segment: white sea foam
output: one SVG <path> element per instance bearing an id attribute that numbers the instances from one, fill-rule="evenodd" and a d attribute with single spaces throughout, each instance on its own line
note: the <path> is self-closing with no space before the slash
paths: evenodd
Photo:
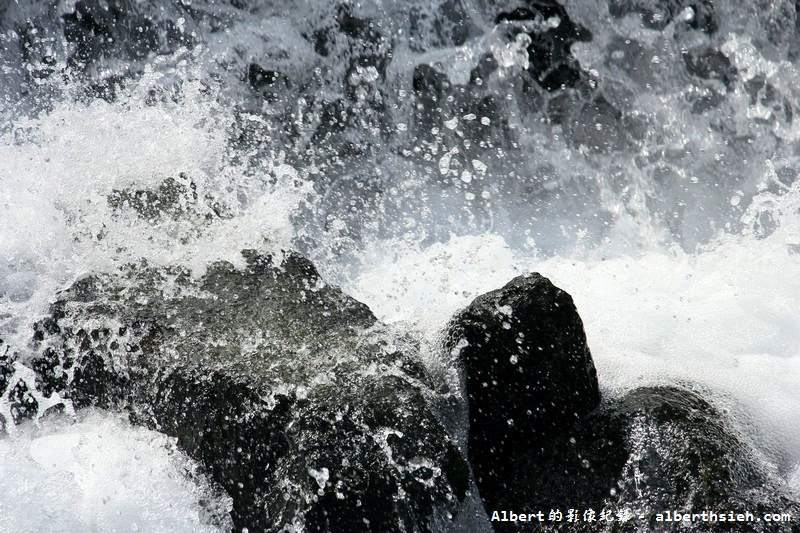
<path id="1" fill-rule="evenodd" d="M 489 234 L 452 238 L 424 249 L 398 245 L 373 249 L 364 263 L 372 266 L 344 286 L 385 320 L 404 324 L 433 341 L 453 314 L 483 292 L 496 288 L 523 272 L 539 271 L 572 295 L 583 320 L 603 390 L 613 395 L 640 385 L 683 383 L 706 389 L 719 408 L 729 410 L 740 429 L 750 436 L 784 474 L 800 463 L 800 430 L 796 422 L 800 413 L 800 397 L 797 392 L 800 381 L 800 312 L 800 255 L 795 252 L 799 241 L 800 214 L 797 210 L 798 187 L 778 199 L 766 192 L 753 205 L 768 204 L 783 214 L 780 228 L 767 238 L 756 238 L 753 233 L 735 236 L 727 235 L 698 253 L 690 254 L 676 248 L 651 250 L 636 256 L 625 255 L 603 256 L 603 247 L 572 257 L 541 258 L 512 250 L 501 237 Z"/>
<path id="2" fill-rule="evenodd" d="M 84 412 L 77 423 L 52 419 L 36 427 L 27 425 L 13 435 L 0 440 L 0 492 L 1 496 L 0 531 L 146 531 L 159 532 L 186 531 L 207 532 L 230 529 L 231 525 L 226 517 L 231 505 L 230 499 L 215 493 L 197 473 L 195 464 L 177 449 L 174 440 L 152 431 L 130 425 L 122 415 L 92 411 Z M 209 519 L 216 514 L 217 524 Z"/>
<path id="3" fill-rule="evenodd" d="M 240 250 L 250 247 L 268 251 L 288 248 L 293 232 L 288 218 L 309 189 L 290 166 L 277 162 L 256 178 L 246 174 L 243 163 L 230 161 L 227 143 L 230 115 L 222 114 L 215 100 L 185 68 L 180 100 L 149 104 L 142 93 L 157 82 L 155 73 L 145 77 L 128 94 L 112 104 L 98 99 L 86 103 L 66 98 L 55 102 L 52 110 L 37 117 L 19 120 L 0 140 L 0 290 L 0 337 L 25 357 L 33 322 L 45 314 L 56 293 L 90 272 L 111 271 L 128 262 L 144 259 L 151 263 L 189 266 L 197 276 L 215 259 L 241 261 Z M 0 531 L 204 531 L 229 530 L 230 498 L 211 490 L 200 475 L 187 476 L 197 465 L 177 450 L 173 439 L 128 424 L 117 415 L 92 413 L 75 423 L 39 421 L 0 440 Z M 178 178 L 182 173 L 196 185 L 200 196 L 212 194 L 229 209 L 227 215 L 212 222 L 168 219 L 154 223 L 140 219 L 132 211 L 114 215 L 106 197 L 114 190 L 156 188 L 165 178 Z M 210 522 L 201 503 L 221 513 L 216 525 Z"/>
<path id="4" fill-rule="evenodd" d="M 0 256 L 0 299 L 4 313 L 0 313 L 0 330 L 9 344 L 24 347 L 29 335 L 30 320 L 43 314 L 55 293 L 89 272 L 114 270 L 124 263 L 145 260 L 153 264 L 177 264 L 189 267 L 199 276 L 210 261 L 221 259 L 238 262 L 242 248 L 256 248 L 269 251 L 288 248 L 293 233 L 289 217 L 311 188 L 290 166 L 277 160 L 254 176 L 246 171 L 246 162 L 232 161 L 227 140 L 231 123 L 230 110 L 224 110 L 194 74 L 198 67 L 179 66 L 171 70 L 171 76 L 181 78 L 179 98 L 149 103 L 147 92 L 162 85 L 166 77 L 153 68 L 114 104 L 97 98 L 86 103 L 65 98 L 54 103 L 53 109 L 34 118 L 19 119 L 0 139 Z M 201 205 L 206 195 L 225 206 L 226 214 L 209 222 L 205 217 L 144 221 L 131 209 L 115 214 L 107 199 L 114 190 L 154 189 L 167 178 L 180 178 L 196 187 Z"/>

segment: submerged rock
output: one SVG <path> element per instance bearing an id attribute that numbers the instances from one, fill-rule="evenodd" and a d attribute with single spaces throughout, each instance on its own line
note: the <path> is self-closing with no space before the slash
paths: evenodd
<path id="1" fill-rule="evenodd" d="M 649 28 L 662 30 L 675 19 L 679 20 L 687 24 L 692 28 L 708 34 L 713 34 L 719 29 L 713 0 L 610 0 L 608 5 L 609 13 L 614 17 L 619 18 L 634 14 L 640 15 L 643 25 Z"/>
<path id="2" fill-rule="evenodd" d="M 498 14 L 494 23 L 519 23 L 528 37 L 528 71 L 535 81 L 544 89 L 549 91 L 578 86 L 582 80 L 583 76 L 579 63 L 570 50 L 575 42 L 591 41 L 592 35 L 588 29 L 572 21 L 564 7 L 554 0 L 535 0 L 511 11 Z"/>
<path id="3" fill-rule="evenodd" d="M 718 80 L 730 91 L 737 77 L 737 70 L 731 63 L 730 59 L 721 51 L 717 48 L 706 48 L 706 49 L 686 51 L 683 54 L 684 61 L 686 68 L 689 73 L 702 79 L 711 80 Z"/>
<path id="4" fill-rule="evenodd" d="M 600 399 L 596 373 L 586 341 L 582 323 L 571 297 L 539 274 L 516 277 L 503 288 L 480 296 L 455 317 L 450 327 L 447 347 L 456 351 L 465 371 L 469 410 L 469 458 L 486 510 L 497 509 L 502 501 L 524 501 L 525 491 L 513 481 L 517 476 L 535 475 L 533 471 L 522 474 L 518 468 L 518 458 L 550 437 L 561 434 L 597 406 Z"/>
<path id="5" fill-rule="evenodd" d="M 241 269 L 224 262 L 212 264 L 199 280 L 185 270 L 132 266 L 120 275 L 94 275 L 76 282 L 52 307 L 51 316 L 36 324 L 35 342 L 40 355 L 33 363 L 43 394 L 58 390 L 77 407 L 94 406 L 128 410 L 134 421 L 178 438 L 178 442 L 232 498 L 234 527 L 273 531 L 292 525 L 311 531 L 396 531 L 431 530 L 435 524 L 452 522 L 466 498 L 470 483 L 469 468 L 455 443 L 451 440 L 428 401 L 434 394 L 411 341 L 388 334 L 364 305 L 323 282 L 310 262 L 292 253 L 280 259 L 247 252 Z"/>

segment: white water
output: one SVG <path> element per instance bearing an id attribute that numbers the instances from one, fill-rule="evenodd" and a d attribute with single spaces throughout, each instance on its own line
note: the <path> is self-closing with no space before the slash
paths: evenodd
<path id="1" fill-rule="evenodd" d="M 197 475 L 194 463 L 177 449 L 174 440 L 152 431 L 132 426 L 122 415 L 91 411 L 83 413 L 78 421 L 49 420 L 35 427 L 29 424 L 8 438 L 0 439 L 0 491 L 3 495 L 0 531 L 128 531 L 153 532 L 188 531 L 205 532 L 216 531 L 218 526 L 231 527 L 226 522 L 209 525 L 207 505 L 212 493 L 203 479 Z M 230 498 L 216 496 L 214 513 L 222 517 L 231 510 Z"/>
<path id="2" fill-rule="evenodd" d="M 777 467 L 786 473 L 800 465 L 800 430 L 796 422 L 799 413 L 800 347 L 800 283 L 800 258 L 786 251 L 786 234 L 780 232 L 763 241 L 742 237 L 729 238 L 699 254 L 687 254 L 678 250 L 653 250 L 634 257 L 623 256 L 604 260 L 555 257 L 544 259 L 514 253 L 498 236 L 462 237 L 426 249 L 397 250 L 346 287 L 385 320 L 411 323 L 434 339 L 451 315 L 481 293 L 499 287 L 521 272 L 541 272 L 573 296 L 585 327 L 603 391 L 613 395 L 640 385 L 689 383 L 712 391 L 711 399 L 730 411 L 736 422 L 768 451 Z"/>
<path id="3" fill-rule="evenodd" d="M 287 164 L 278 141 L 267 132 L 257 143 L 271 154 L 263 159 L 229 145 L 233 111 L 224 89 L 207 82 L 208 55 L 257 37 L 268 41 L 251 53 L 269 55 L 280 38 L 297 39 L 296 30 L 272 18 L 268 29 L 228 32 L 214 44 L 160 59 L 115 102 L 77 99 L 72 82 L 61 84 L 52 109 L 32 118 L 13 118 L 0 138 L 0 333 L 9 344 L 25 353 L 33 322 L 45 314 L 56 292 L 90 271 L 114 269 L 129 261 L 187 265 L 200 275 L 210 260 L 237 260 L 240 249 L 254 247 L 267 251 L 294 246 L 294 238 L 313 236 L 310 253 L 326 277 L 369 305 L 381 319 L 405 328 L 433 344 L 452 313 L 483 292 L 499 287 L 521 272 L 539 271 L 572 295 L 583 319 L 603 391 L 610 396 L 643 384 L 680 382 L 702 388 L 713 402 L 722 407 L 800 497 L 800 195 L 796 156 L 797 123 L 766 126 L 754 120 L 766 112 L 761 104 L 751 105 L 744 89 L 733 90 L 719 117 L 733 132 L 708 129 L 712 119 L 691 115 L 672 70 L 681 64 L 666 50 L 646 80 L 607 63 L 614 36 L 634 36 L 657 50 L 667 47 L 665 37 L 630 20 L 612 21 L 592 15 L 599 7 L 589 3 L 572 6 L 572 13 L 595 31 L 595 41 L 574 47 L 583 65 L 632 90 L 634 105 L 655 126 L 638 154 L 596 155 L 568 147 L 551 131 L 521 126 L 519 143 L 533 162 L 513 176 L 492 173 L 454 171 L 454 181 L 444 188 L 401 164 L 374 169 L 402 191 L 396 204 L 366 212 L 360 223 L 372 232 L 351 241 L 342 237 L 354 224 L 346 200 L 328 209 L 325 233 L 317 220 L 303 219 L 301 204 L 325 204 L 325 194 L 313 192 L 313 172 Z M 198 500 L 215 496 L 180 473 L 192 465 L 162 436 L 126 425 L 115 415 L 92 414 L 73 424 L 41 422 L 0 443 L 0 528 L 47 530 L 51 511 L 71 529 L 128 530 L 195 530 L 210 526 L 201 520 Z M 114 189 L 151 187 L 184 172 L 200 191 L 228 207 L 227 216 L 208 224 L 197 218 L 145 222 L 128 212 L 113 213 L 105 197 Z M 790 99 L 795 97 L 800 78 L 793 64 L 756 49 L 739 27 L 722 41 L 744 80 L 763 74 Z M 165 84 L 165 74 L 183 81 L 180 99 L 146 104 L 148 90 Z M 659 181 L 658 165 L 640 162 L 660 150 L 694 154 L 673 162 L 671 177 Z M 749 149 L 731 148 L 737 125 L 747 131 L 754 122 L 759 134 Z M 282 42 L 290 63 L 297 71 L 310 71 L 314 64 Z M 479 40 L 465 48 L 436 51 L 443 63 L 487 45 Z M 441 145 L 433 155 L 435 175 L 451 172 L 441 159 L 454 147 Z M 788 186 L 776 176 L 776 167 L 794 170 Z M 444 237 L 440 225 L 469 220 Z M 533 182 L 540 190 L 529 196 L 519 194 L 519 188 Z M 402 48 L 395 56 L 412 62 L 416 55 Z M 520 65 L 510 60 L 508 76 Z"/>

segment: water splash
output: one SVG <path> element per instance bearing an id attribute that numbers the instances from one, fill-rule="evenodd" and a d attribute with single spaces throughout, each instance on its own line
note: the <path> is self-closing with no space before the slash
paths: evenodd
<path id="1" fill-rule="evenodd" d="M 696 6 L 650 19 L 618 2 L 565 2 L 570 20 L 591 32 L 591 40 L 577 40 L 569 49 L 583 72 L 575 87 L 548 88 L 532 73 L 531 34 L 560 26 L 561 19 L 512 20 L 513 2 L 490 5 L 480 2 L 313 3 L 297 9 L 267 2 L 241 9 L 232 4 L 197 1 L 160 12 L 148 1 L 136 5 L 165 31 L 143 55 L 113 48 L 81 67 L 56 39 L 62 20 L 27 3 L 30 27 L 18 9 L 3 19 L 3 43 L 10 50 L 34 34 L 45 44 L 24 54 L 4 56 L 0 145 L 0 335 L 24 355 L 29 351 L 30 325 L 45 312 L 55 293 L 90 271 L 115 270 L 129 261 L 185 265 L 198 276 L 212 259 L 238 260 L 241 248 L 297 248 L 312 258 L 326 277 L 369 305 L 381 318 L 424 339 L 430 367 L 446 374 L 453 364 L 436 350 L 438 336 L 452 312 L 523 271 L 540 271 L 573 295 L 584 321 L 603 389 L 611 395 L 643 384 L 691 382 L 706 388 L 799 492 L 800 436 L 795 423 L 800 411 L 795 391 L 800 383 L 800 292 L 800 190 L 798 52 L 791 24 L 774 25 L 781 2 L 759 13 L 737 1 L 716 1 L 708 13 Z M 146 212 L 140 199 L 159 193 L 173 200 L 159 212 Z M 9 106 L 24 84 L 27 92 L 18 109 Z M 76 2 L 64 2 L 58 16 L 73 14 Z"/>

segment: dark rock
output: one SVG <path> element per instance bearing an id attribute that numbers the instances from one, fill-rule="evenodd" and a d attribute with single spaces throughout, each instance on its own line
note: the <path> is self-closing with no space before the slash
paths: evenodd
<path id="1" fill-rule="evenodd" d="M 38 403 L 31 392 L 29 383 L 22 379 L 17 379 L 15 365 L 18 355 L 12 351 L 8 345 L 0 337 L 0 436 L 4 433 L 8 424 L 18 424 L 35 417 L 38 409 Z"/>
<path id="2" fill-rule="evenodd" d="M 19 46 L 22 59 L 30 68 L 31 75 L 37 79 L 45 79 L 54 72 L 59 58 L 57 53 L 54 50 L 54 38 L 47 35 L 45 28 L 41 24 L 27 19 L 25 26 L 18 29 L 18 33 L 20 37 Z"/>
<path id="3" fill-rule="evenodd" d="M 495 94 L 482 88 L 475 81 L 480 78 L 481 63 L 471 72 L 471 82 L 466 86 L 453 85 L 446 75 L 428 64 L 420 64 L 415 67 L 412 80 L 412 85 L 416 101 L 414 113 L 415 135 L 418 140 L 436 143 L 436 139 L 447 139 L 447 143 L 457 144 L 466 138 L 482 147 L 504 145 L 506 130 L 506 115 Z M 444 124 L 448 117 L 462 117 L 466 115 L 474 115 L 475 119 L 470 121 L 462 120 L 458 126 L 458 133 L 451 132 Z M 482 63 L 494 63 L 487 55 Z M 489 124 L 482 122 L 484 118 L 489 120 Z"/>
<path id="4" fill-rule="evenodd" d="M 136 213 L 138 217 L 153 223 L 165 220 L 195 220 L 199 222 L 203 222 L 222 216 L 223 209 L 209 197 L 199 197 L 196 184 L 182 172 L 177 178 L 167 178 L 156 187 L 152 189 L 120 189 L 114 190 L 108 195 L 107 200 L 114 213 L 119 214 L 129 209 Z"/>
<path id="5" fill-rule="evenodd" d="M 527 7 L 519 8 L 507 13 L 499 13 L 494 22 L 528 22 L 535 30 L 525 32 L 532 38 L 528 47 L 529 65 L 528 70 L 539 85 L 548 91 L 577 86 L 583 77 L 580 66 L 570 50 L 573 43 L 581 41 L 591 41 L 592 35 L 588 29 L 572 21 L 563 6 L 554 0 L 536 0 L 527 3 Z M 547 21 L 554 21 L 552 25 Z"/>
<path id="6" fill-rule="evenodd" d="M 14 359 L 11 353 L 10 348 L 0 337 L 0 390 L 3 394 L 0 398 L 0 402 L 4 401 L 4 397 L 10 392 L 8 388 L 9 382 L 14 373 L 14 369 L 13 365 Z M 5 419 L 9 414 L 4 415 L 0 412 L 0 436 L 5 431 L 6 425 L 14 422 Z"/>
<path id="7" fill-rule="evenodd" d="M 242 269 L 227 263 L 214 263 L 199 280 L 183 269 L 157 269 L 141 265 L 128 267 L 122 274 L 88 276 L 60 295 L 50 318 L 38 323 L 34 342 L 40 355 L 33 363 L 42 388 L 60 388 L 77 408 L 93 405 L 129 411 L 132 420 L 177 438 L 180 446 L 205 467 L 209 474 L 233 499 L 233 522 L 237 529 L 278 531 L 289 525 L 310 531 L 428 531 L 437 523 L 451 523 L 467 496 L 471 482 L 468 465 L 431 406 L 437 395 L 418 358 L 415 343 L 384 330 L 367 307 L 322 282 L 312 263 L 292 253 L 279 260 L 247 251 Z"/>
<path id="8" fill-rule="evenodd" d="M 796 62 L 800 57 L 800 39 L 794 38 L 790 44 L 787 58 L 792 62 Z M 800 0 L 794 0 L 795 17 L 794 32 L 795 36 L 800 35 Z"/>
<path id="9" fill-rule="evenodd" d="M 53 396 L 46 394 L 37 389 L 36 377 L 34 371 L 18 362 L 20 355 L 0 338 L 0 438 L 6 431 L 8 425 L 17 425 L 30 420 L 35 420 L 45 412 L 51 412 L 60 399 L 57 395 Z"/>
<path id="10" fill-rule="evenodd" d="M 0 338 L 0 390 L 5 390 L 8 380 L 13 373 L 13 361 L 10 347 L 6 344 L 2 338 Z"/>
<path id="11" fill-rule="evenodd" d="M 426 64 L 416 65 L 413 73 L 412 86 L 418 104 L 415 111 L 415 122 L 420 139 L 430 139 L 434 137 L 432 131 L 434 127 L 438 127 L 442 119 L 442 109 L 451 85 L 446 75 Z"/>
<path id="12" fill-rule="evenodd" d="M 55 81 L 60 74 L 78 82 L 80 98 L 113 100 L 118 97 L 120 87 L 143 72 L 144 64 L 155 55 L 171 54 L 181 47 L 197 42 L 196 28 L 183 3 L 151 0 L 79 0 L 60 4 L 52 2 L 0 2 L 0 31 L 4 45 L 3 62 L 4 78 L 0 92 L 12 98 L 16 110 L 22 113 L 47 109 L 60 92 L 48 81 Z"/>
<path id="13" fill-rule="evenodd" d="M 152 54 L 174 51 L 177 46 L 190 43 L 190 36 L 179 32 L 172 21 L 168 25 L 157 17 L 164 15 L 163 7 L 159 10 L 145 3 L 129 2 L 122 0 L 101 1 L 97 0 L 79 0 L 72 11 L 63 15 L 64 38 L 74 48 L 69 60 L 72 65 L 86 65 L 106 57 L 118 57 L 132 59 L 143 59 Z M 174 12 L 171 8 L 168 13 Z"/>
<path id="14" fill-rule="evenodd" d="M 334 24 L 316 29 L 308 38 L 319 56 L 330 57 L 337 63 L 343 62 L 344 66 L 342 88 L 346 87 L 347 81 L 358 68 L 374 68 L 380 78 L 384 79 L 387 67 L 392 57 L 393 40 L 377 31 L 382 25 L 375 20 L 356 16 L 351 6 L 345 3 L 334 3 L 332 16 Z"/>
<path id="15" fill-rule="evenodd" d="M 773 84 L 767 81 L 763 75 L 757 75 L 745 82 L 744 87 L 750 98 L 750 105 L 756 107 L 761 107 L 772 111 L 770 118 L 761 118 L 756 120 L 773 122 L 777 119 L 788 124 L 792 123 L 794 114 L 792 105 L 786 97 L 780 93 Z"/>
<path id="16" fill-rule="evenodd" d="M 252 88 L 259 90 L 266 86 L 272 86 L 280 77 L 280 73 L 276 71 L 265 69 L 254 63 L 251 63 L 248 69 L 248 80 Z"/>
<path id="17" fill-rule="evenodd" d="M 469 457 L 485 509 L 498 509 L 500 502 L 515 498 L 513 481 L 519 455 L 536 447 L 547 438 L 559 434 L 597 406 L 600 399 L 596 374 L 580 319 L 570 296 L 538 273 L 515 278 L 501 289 L 480 296 L 453 319 L 446 347 L 457 352 L 465 371 L 469 410 Z"/>
<path id="18" fill-rule="evenodd" d="M 348 3 L 332 2 L 324 7 L 326 13 L 322 24 L 308 29 L 301 35 L 310 42 L 316 52 L 315 63 L 320 65 L 307 75 L 305 80 L 286 80 L 285 85 L 292 90 L 282 90 L 279 120 L 284 123 L 277 127 L 286 129 L 286 143 L 291 146 L 294 158 L 290 162 L 300 165 L 315 165 L 320 168 L 345 167 L 356 159 L 370 154 L 380 142 L 385 140 L 395 133 L 396 129 L 390 109 L 391 92 L 387 84 L 387 70 L 393 56 L 394 40 L 390 33 L 383 32 L 386 25 L 381 19 L 365 17 Z M 302 94 L 305 105 L 298 111 L 298 93 Z"/>
<path id="19" fill-rule="evenodd" d="M 707 509 L 718 513 L 750 511 L 756 515 L 775 511 L 796 513 L 799 506 L 782 494 L 780 486 L 757 461 L 755 453 L 741 440 L 719 412 L 694 392 L 672 387 L 649 387 L 637 389 L 608 403 L 557 437 L 540 443 L 518 458 L 518 475 L 509 479 L 509 488 L 498 505 L 502 508 L 523 508 L 534 512 L 540 509 L 576 509 L 580 511 L 579 523 L 549 523 L 551 531 L 632 531 L 636 530 L 661 531 L 673 530 L 668 523 L 656 522 L 656 514 L 667 510 L 699 513 Z M 612 511 L 613 522 L 584 523 L 582 513 L 587 509 Z M 721 524 L 696 522 L 691 530 L 718 531 Z M 630 511 L 631 521 L 626 524 L 620 523 L 617 511 Z M 751 523 L 735 531 L 762 531 Z"/>
<path id="20" fill-rule="evenodd" d="M 568 89 L 584 98 L 590 98 L 593 91 L 588 78 L 571 52 L 571 47 L 575 42 L 592 40 L 591 31 L 573 22 L 562 5 L 552 0 L 537 0 L 522 7 L 504 6 L 505 10 L 495 16 L 494 38 L 500 38 L 520 53 L 525 52 L 527 68 L 520 70 L 521 64 L 501 67 L 493 52 L 486 51 L 478 58 L 467 79 L 449 79 L 437 63 L 416 65 L 412 79 L 412 85 L 415 97 L 415 134 L 418 141 L 457 145 L 467 140 L 473 153 L 478 150 L 482 159 L 491 158 L 491 153 L 498 147 L 514 149 L 516 137 L 509 126 L 508 118 L 521 110 L 525 116 L 541 113 L 545 100 Z M 457 132 L 450 132 L 443 124 L 447 117 L 463 117 L 473 115 L 479 119 L 488 118 L 488 124 L 477 120 L 460 122 Z M 516 93 L 514 110 L 504 101 L 506 96 Z M 562 115 L 547 115 L 551 121 L 561 124 Z"/>
<path id="21" fill-rule="evenodd" d="M 471 18 L 470 9 L 463 0 L 446 0 L 435 6 L 413 6 L 409 11 L 409 45 L 414 52 L 425 52 L 432 48 L 437 48 L 463 45 L 471 37 L 479 32 Z"/>
<path id="22" fill-rule="evenodd" d="M 267 101 L 274 104 L 279 101 L 285 90 L 291 87 L 290 81 L 278 71 L 264 68 L 255 63 L 251 63 L 248 68 L 247 79 L 250 87 Z"/>
<path id="23" fill-rule="evenodd" d="M 720 413 L 696 393 L 676 388 L 661 387 L 637 389 L 613 402 L 590 422 L 596 427 L 615 428 L 622 436 L 625 443 L 624 451 L 610 462 L 618 464 L 624 458 L 617 495 L 612 500 L 618 506 L 629 504 L 654 510 L 672 508 L 697 509 L 728 508 L 746 508 L 742 504 L 752 502 L 756 507 L 760 498 L 771 499 L 771 490 L 764 471 L 757 463 L 750 449 L 739 439 Z"/>
<path id="24" fill-rule="evenodd" d="M 137 218 L 152 226 L 157 227 L 159 231 L 181 243 L 186 243 L 206 233 L 218 220 L 231 218 L 230 211 L 226 204 L 200 187 L 182 172 L 176 177 L 169 177 L 156 186 L 149 188 L 126 188 L 112 190 L 106 199 L 114 220 Z M 104 227 L 96 234 L 97 240 L 102 240 L 113 234 Z M 91 283 L 90 278 L 79 283 Z M 42 335 L 41 331 L 34 335 Z"/>
<path id="25" fill-rule="evenodd" d="M 707 95 L 692 95 L 687 97 L 687 100 L 692 103 L 691 112 L 694 114 L 702 114 L 708 111 L 716 108 L 725 100 L 725 96 L 714 91 Z"/>
<path id="26" fill-rule="evenodd" d="M 714 11 L 714 0 L 609 0 L 609 13 L 617 19 L 632 14 L 639 14 L 645 27 L 662 30 L 671 22 L 688 8 L 692 9 L 692 17 L 686 21 L 690 27 L 711 35 L 717 31 L 718 25 Z"/>

